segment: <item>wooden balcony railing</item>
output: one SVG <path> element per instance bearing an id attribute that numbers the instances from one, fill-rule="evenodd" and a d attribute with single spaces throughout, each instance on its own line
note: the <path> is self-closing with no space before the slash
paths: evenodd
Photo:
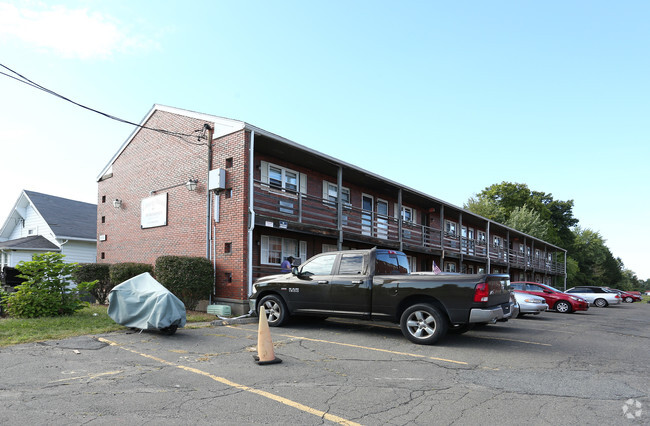
<path id="1" fill-rule="evenodd" d="M 492 262 L 524 269 L 533 269 L 550 273 L 564 273 L 564 265 L 557 262 L 547 261 L 543 259 L 527 259 L 519 252 L 495 246 L 488 248 L 485 242 L 446 233 L 441 229 L 404 221 L 401 222 L 401 239 L 399 219 L 345 204 L 342 209 L 341 228 L 346 237 L 353 239 L 357 236 L 374 241 L 378 244 L 385 240 L 388 247 L 401 243 L 408 247 L 420 248 L 428 250 L 444 250 L 449 253 L 461 254 L 485 260 L 489 257 Z M 336 202 L 290 190 L 274 187 L 256 180 L 254 186 L 254 209 L 258 214 L 282 220 L 334 231 L 338 229 L 338 207 Z"/>

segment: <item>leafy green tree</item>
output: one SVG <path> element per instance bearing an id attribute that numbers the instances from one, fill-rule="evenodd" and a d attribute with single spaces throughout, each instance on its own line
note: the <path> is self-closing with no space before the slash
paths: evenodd
<path id="1" fill-rule="evenodd" d="M 516 207 L 512 212 L 504 224 L 527 234 L 542 239 L 546 239 L 549 229 L 549 223 L 541 218 L 540 214 L 524 205 L 523 207 Z"/>
<path id="2" fill-rule="evenodd" d="M 552 194 L 536 191 L 531 191 L 527 185 L 519 183 L 502 182 L 488 187 L 475 196 L 470 198 L 464 207 L 475 213 L 497 222 L 507 224 L 513 214 L 517 211 L 514 221 L 517 225 L 512 227 L 528 234 L 522 227 L 526 229 L 539 229 L 539 224 L 528 224 L 523 221 L 526 217 L 531 220 L 538 220 L 529 213 L 522 217 L 521 209 L 525 208 L 538 214 L 542 223 L 546 223 L 546 231 L 534 236 L 544 235 L 545 240 L 560 247 L 567 248 L 572 245 L 574 236 L 571 230 L 573 226 L 578 225 L 578 220 L 572 216 L 573 200 L 565 201 L 554 200 Z"/>
<path id="3" fill-rule="evenodd" d="M 81 301 L 77 288 L 71 288 L 71 275 L 78 266 L 77 264 L 63 262 L 64 254 L 48 252 L 34 255 L 32 261 L 22 261 L 16 267 L 22 274 L 18 276 L 26 280 L 16 288 L 16 292 L 3 296 L 3 303 L 9 315 L 17 317 L 28 318 L 63 315 L 71 314 L 83 308 L 87 304 Z M 95 283 L 84 282 L 79 285 L 83 289 Z"/>
<path id="4" fill-rule="evenodd" d="M 579 268 L 576 274 L 568 276 L 568 280 L 572 286 L 579 285 L 585 285 L 608 286 L 615 287 L 619 285 L 623 279 L 623 275 L 620 268 L 620 264 L 613 256 L 609 248 L 605 245 L 605 241 L 599 233 L 590 229 L 583 229 L 577 226 L 574 230 L 574 243 L 570 249 L 570 256 L 578 262 Z"/>

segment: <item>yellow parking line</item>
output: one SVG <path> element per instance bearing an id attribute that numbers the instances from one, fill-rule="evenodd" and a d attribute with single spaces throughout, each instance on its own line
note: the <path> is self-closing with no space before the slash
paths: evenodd
<path id="1" fill-rule="evenodd" d="M 420 358 L 425 358 L 433 360 L 446 362 L 463 365 L 469 365 L 465 362 L 459 361 L 417 354 L 401 352 L 378 348 L 357 345 L 345 343 L 323 340 L 310 338 L 302 336 L 298 336 L 283 334 L 278 334 L 279 336 L 302 340 L 336 345 L 356 348 L 399 355 Z M 231 328 L 237 329 L 240 327 L 229 326 L 225 326 Z M 250 329 L 241 328 L 249 331 Z"/>
<path id="2" fill-rule="evenodd" d="M 140 353 L 134 350 L 103 338 L 98 338 L 98 340 L 107 343 L 112 346 L 117 346 L 125 350 L 156 361 L 166 365 L 173 366 L 183 370 L 208 377 L 218 382 L 238 389 L 256 394 L 297 409 L 324 419 L 341 425 L 356 426 L 360 426 L 360 424 L 307 406 L 280 396 L 268 392 L 242 385 L 195 368 L 185 366 L 176 364 L 148 354 Z"/>

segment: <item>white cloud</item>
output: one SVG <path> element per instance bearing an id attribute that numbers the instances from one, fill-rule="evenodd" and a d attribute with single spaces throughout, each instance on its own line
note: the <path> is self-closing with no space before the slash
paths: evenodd
<path id="1" fill-rule="evenodd" d="M 34 8 L 18 7 L 8 3 L 0 3 L 0 37 L 4 35 L 17 38 L 28 44 L 41 48 L 50 49 L 66 57 L 76 57 L 84 59 L 95 58 L 107 58 L 116 52 L 125 52 L 145 50 L 157 47 L 156 43 L 139 35 L 130 34 L 117 20 L 109 16 L 96 12 L 90 12 L 87 8 L 75 9 L 69 9 L 63 6 L 58 6 Z"/>

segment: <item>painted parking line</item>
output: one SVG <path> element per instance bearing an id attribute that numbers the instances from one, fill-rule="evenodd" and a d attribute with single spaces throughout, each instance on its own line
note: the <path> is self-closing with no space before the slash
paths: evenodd
<path id="1" fill-rule="evenodd" d="M 396 355 L 427 359 L 463 365 L 470 365 L 466 362 L 459 361 L 448 359 L 428 356 L 426 355 L 395 351 L 379 348 L 358 345 L 346 343 L 309 338 L 308 337 L 283 334 L 276 334 L 280 336 L 299 340 L 316 342 L 348 347 L 392 354 Z M 251 331 L 251 329 L 241 328 L 234 326 L 225 326 L 230 328 Z"/>
<path id="2" fill-rule="evenodd" d="M 253 388 L 233 382 L 229 380 L 198 369 L 173 363 L 160 358 L 131 349 L 120 344 L 103 338 L 98 338 L 99 341 L 106 343 L 112 346 L 116 346 L 122 349 L 169 366 L 172 366 L 180 369 L 207 377 L 218 382 L 237 389 L 259 395 L 272 400 L 318 417 L 341 425 L 354 426 L 360 426 L 360 424 L 328 413 L 323 411 L 312 408 L 302 404 L 277 395 L 261 390 Z"/>

